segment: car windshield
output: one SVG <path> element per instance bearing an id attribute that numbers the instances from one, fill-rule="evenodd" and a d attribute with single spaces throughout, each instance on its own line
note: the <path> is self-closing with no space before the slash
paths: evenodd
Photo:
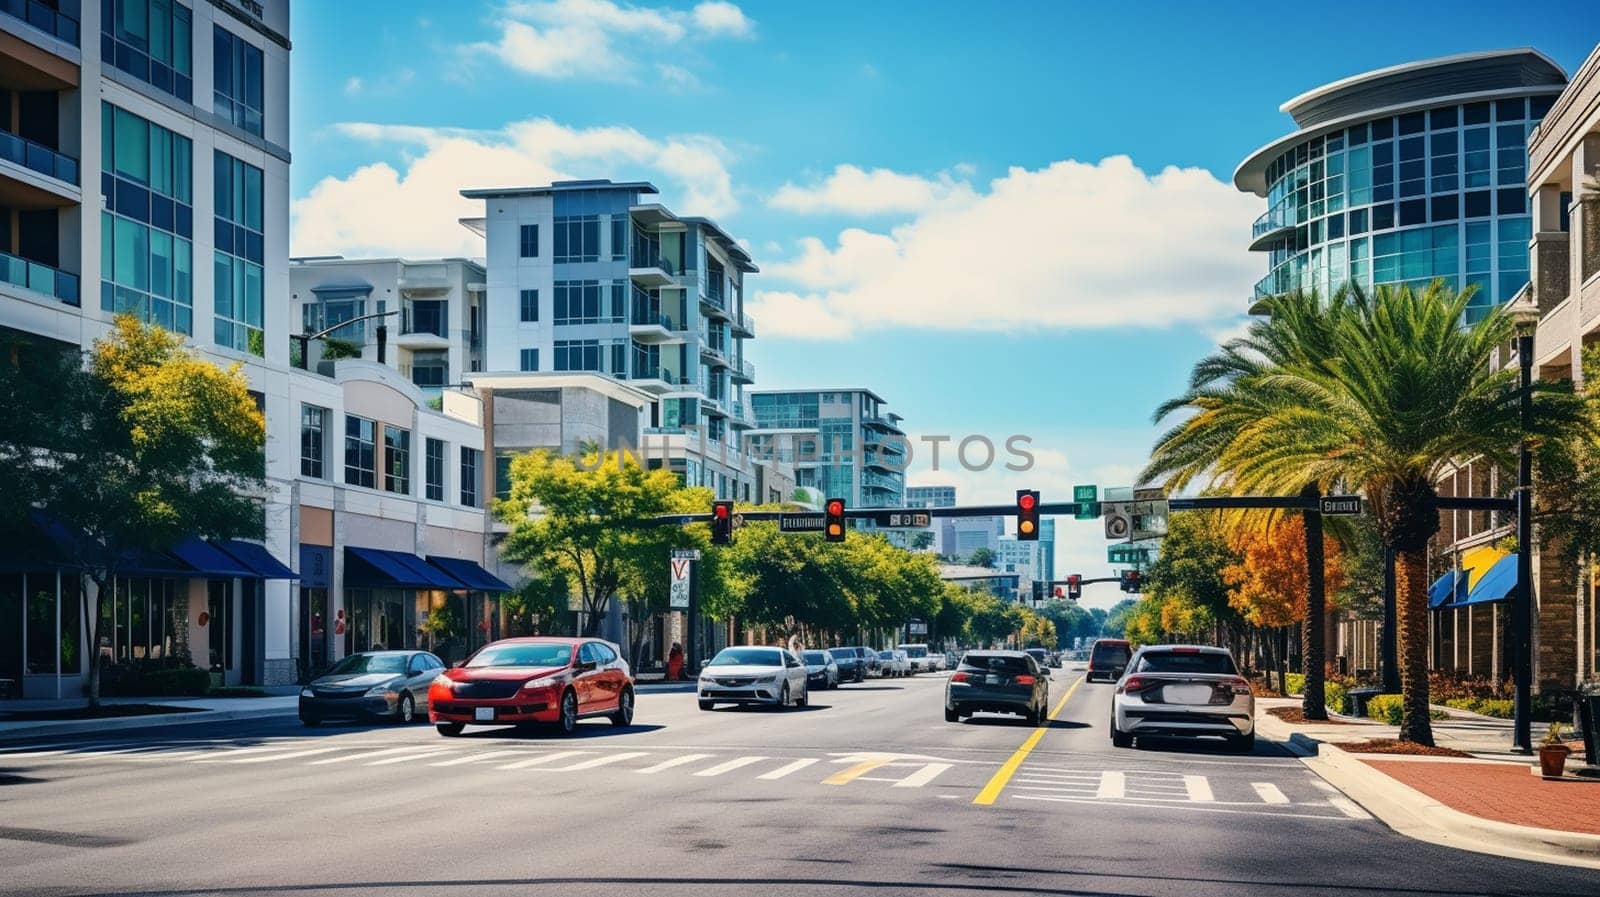
<path id="1" fill-rule="evenodd" d="M 1124 665 L 1129 661 L 1130 653 L 1128 647 L 1124 645 L 1102 645 L 1094 648 L 1092 659 L 1095 663 L 1116 664 Z"/>
<path id="2" fill-rule="evenodd" d="M 380 673 L 397 674 L 405 672 L 405 656 L 396 654 L 355 654 L 343 658 L 328 671 L 327 675 L 344 675 Z"/>
<path id="3" fill-rule="evenodd" d="M 837 660 L 851 660 L 856 659 L 855 649 L 843 648 L 841 649 L 833 649 L 828 652 L 833 659 Z"/>
<path id="4" fill-rule="evenodd" d="M 883 651 L 878 654 L 880 659 L 889 660 L 894 660 L 894 652 L 890 651 Z"/>
<path id="5" fill-rule="evenodd" d="M 531 644 L 510 644 L 486 647 L 468 661 L 466 666 L 470 668 L 493 667 L 558 667 L 567 665 L 571 659 L 573 648 L 568 644 L 535 643 Z"/>
<path id="6" fill-rule="evenodd" d="M 1041 648 L 1033 648 L 1031 649 L 1027 649 L 1026 653 L 1030 654 L 1037 659 L 1041 659 L 1047 656 L 1048 652 Z"/>
<path id="7" fill-rule="evenodd" d="M 830 660 L 828 653 L 823 651 L 807 651 L 803 653 L 803 661 L 809 665 L 826 665 Z"/>
<path id="8" fill-rule="evenodd" d="M 928 652 L 926 646 L 913 646 L 909 645 L 900 647 L 906 653 L 908 657 L 915 658 L 919 658 L 927 656 Z"/>
<path id="9" fill-rule="evenodd" d="M 1030 672 L 1027 660 L 1025 657 L 985 654 L 969 654 L 961 660 L 960 669 L 969 671 L 990 672 L 1012 675 L 1025 674 Z"/>
<path id="10" fill-rule="evenodd" d="M 773 649 L 759 649 L 729 648 L 720 652 L 709 662 L 708 666 L 738 666 L 743 665 L 766 666 L 783 666 L 779 652 Z"/>
<path id="11" fill-rule="evenodd" d="M 1148 651 L 1141 655 L 1136 672 L 1163 673 L 1186 673 L 1232 675 L 1236 673 L 1236 668 L 1230 656 L 1224 653 L 1202 652 Z"/>

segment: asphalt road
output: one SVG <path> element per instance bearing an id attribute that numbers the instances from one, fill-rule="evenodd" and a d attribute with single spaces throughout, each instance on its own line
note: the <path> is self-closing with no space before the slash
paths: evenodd
<path id="1" fill-rule="evenodd" d="M 39 896 L 96 894 L 253 895 L 696 895 L 738 897 L 875 894 L 1219 895 L 1516 894 L 1594 897 L 1595 872 L 1460 852 L 1399 837 L 1325 784 L 1279 746 L 1262 740 L 1250 756 L 1178 741 L 1113 750 L 1106 733 L 1111 686 L 1076 683 L 1082 672 L 1057 669 L 1051 684 L 1057 718 L 1042 733 L 1001 716 L 948 725 L 941 715 L 942 676 L 866 683 L 814 694 L 807 709 L 697 711 L 692 693 L 641 695 L 632 728 L 587 721 L 573 739 L 481 728 L 460 739 L 441 739 L 429 725 L 301 727 L 291 720 L 227 723 L 0 746 L 0 894 Z"/>

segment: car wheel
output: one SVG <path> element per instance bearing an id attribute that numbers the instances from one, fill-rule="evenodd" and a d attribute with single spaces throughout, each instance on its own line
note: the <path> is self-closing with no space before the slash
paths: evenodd
<path id="1" fill-rule="evenodd" d="M 698 703 L 699 709 L 703 711 L 710 711 L 714 709 L 715 703 L 711 701 L 701 700 Z"/>
<path id="2" fill-rule="evenodd" d="M 960 715 L 958 710 L 947 707 L 944 712 L 945 721 L 949 723 L 955 723 L 960 721 Z"/>
<path id="3" fill-rule="evenodd" d="M 855 676 L 854 681 L 855 683 L 859 684 L 864 682 L 866 677 L 864 673 L 858 670 Z"/>
<path id="4" fill-rule="evenodd" d="M 1122 732 L 1117 728 L 1114 714 L 1110 726 L 1110 735 L 1113 746 L 1117 748 L 1127 748 L 1131 747 L 1133 743 L 1133 739 L 1132 735 Z"/>
<path id="5" fill-rule="evenodd" d="M 1253 751 L 1255 743 L 1255 733 L 1253 732 L 1243 735 L 1233 736 L 1228 739 L 1229 746 L 1236 751 L 1242 753 L 1248 753 Z"/>
<path id="6" fill-rule="evenodd" d="M 634 694 L 631 688 L 626 688 L 620 693 L 617 711 L 610 716 L 610 720 L 614 726 L 623 727 L 631 725 L 634 713 Z"/>
<path id="7" fill-rule="evenodd" d="M 781 688 L 779 697 L 777 707 L 786 709 L 790 704 L 790 688 L 786 681 Z"/>
<path id="8" fill-rule="evenodd" d="M 562 696 L 558 718 L 555 722 L 561 735 L 570 735 L 575 732 L 578 720 L 578 708 L 577 701 L 574 691 L 568 690 Z"/>
<path id="9" fill-rule="evenodd" d="M 795 707 L 807 707 L 809 704 L 809 685 L 803 689 L 800 695 L 795 701 Z"/>
<path id="10" fill-rule="evenodd" d="M 321 719 L 316 717 L 306 716 L 300 716 L 300 720 L 305 727 L 315 727 L 321 725 Z"/>
<path id="11" fill-rule="evenodd" d="M 464 729 L 464 724 L 457 722 L 436 723 L 436 730 L 441 736 L 450 737 L 456 737 L 461 735 Z"/>
<path id="12" fill-rule="evenodd" d="M 415 721 L 415 707 L 414 700 L 410 694 L 408 693 L 402 695 L 399 705 L 396 712 L 396 721 L 400 724 L 409 724 Z"/>

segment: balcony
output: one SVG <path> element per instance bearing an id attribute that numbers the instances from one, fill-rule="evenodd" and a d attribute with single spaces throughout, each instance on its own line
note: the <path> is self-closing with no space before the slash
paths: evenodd
<path id="1" fill-rule="evenodd" d="M 680 325 L 661 310 L 659 301 L 635 286 L 630 309 L 630 334 L 636 341 L 646 344 L 673 344 L 685 342 L 685 336 L 679 329 Z"/>
<path id="2" fill-rule="evenodd" d="M 755 367 L 751 361 L 745 360 L 735 364 L 730 365 L 731 375 L 734 381 L 745 384 L 750 384 L 755 382 Z"/>
<path id="3" fill-rule="evenodd" d="M 903 432 L 892 418 L 875 415 L 863 416 L 862 422 L 864 426 L 877 428 L 891 433 L 903 435 Z"/>
<path id="4" fill-rule="evenodd" d="M 743 338 L 752 338 L 756 337 L 754 319 L 746 313 L 740 312 L 732 318 L 732 330 L 734 335 Z"/>
<path id="5" fill-rule="evenodd" d="M 1294 230 L 1293 210 L 1286 204 L 1282 203 L 1262 214 L 1252 225 L 1251 243 L 1248 248 L 1251 251 L 1260 251 L 1273 248 L 1286 239 Z"/>
<path id="6" fill-rule="evenodd" d="M 723 404 L 726 400 L 724 396 L 720 395 L 707 394 L 702 397 L 700 401 L 702 409 L 709 414 L 716 416 L 723 417 L 727 417 L 727 412 Z"/>
<path id="7" fill-rule="evenodd" d="M 397 285 L 403 294 L 411 296 L 432 296 L 443 295 L 449 292 L 451 287 L 447 264 L 407 265 L 403 267 Z"/>
<path id="8" fill-rule="evenodd" d="M 0 253 L 0 281 L 11 285 L 50 297 L 67 305 L 80 306 L 79 280 L 78 276 L 44 264 L 24 259 L 5 253 Z"/>
<path id="9" fill-rule="evenodd" d="M 414 302 L 406 304 L 402 311 L 401 332 L 396 341 L 398 346 L 413 349 L 449 349 L 451 345 L 448 333 L 447 302 Z"/>
<path id="10" fill-rule="evenodd" d="M 82 196 L 79 184 L 79 165 L 77 159 L 8 131 L 0 130 L 0 205 L 24 209 L 62 208 L 80 204 Z"/>
<path id="11" fill-rule="evenodd" d="M 869 470 L 863 472 L 861 482 L 862 488 L 898 494 L 903 492 L 903 480 L 898 477 L 875 473 Z"/>
<path id="12" fill-rule="evenodd" d="M 700 356 L 714 366 L 723 367 L 731 367 L 731 363 L 726 354 L 726 348 L 722 343 L 709 340 L 702 335 L 702 340 L 700 344 Z"/>
<path id="13" fill-rule="evenodd" d="M 748 405 L 742 401 L 733 401 L 730 406 L 729 425 L 741 429 L 749 429 L 755 427 L 755 422 Z"/>
<path id="14" fill-rule="evenodd" d="M 35 0 L 0 0 L 0 13 L 24 22 L 51 37 L 77 48 L 80 44 L 80 25 L 78 20 L 67 14 Z"/>
<path id="15" fill-rule="evenodd" d="M 629 381 L 629 385 L 658 396 L 683 390 L 692 386 L 688 379 L 670 370 L 657 367 L 648 368 L 636 366 L 632 377 Z"/>
<path id="16" fill-rule="evenodd" d="M 652 288 L 656 288 L 675 285 L 673 266 L 669 260 L 654 253 L 639 254 L 630 260 L 629 277 L 637 285 Z"/>
<path id="17" fill-rule="evenodd" d="M 708 291 L 699 295 L 700 308 L 711 317 L 720 320 L 731 321 L 735 320 L 735 315 L 727 306 L 723 295 L 719 289 L 712 289 L 708 287 Z"/>

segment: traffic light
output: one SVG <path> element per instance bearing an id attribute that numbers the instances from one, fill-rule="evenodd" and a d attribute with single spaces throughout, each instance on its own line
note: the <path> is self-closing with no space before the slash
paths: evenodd
<path id="1" fill-rule="evenodd" d="M 1059 599 L 1064 597 L 1064 592 L 1061 586 L 1056 586 L 1054 589 L 1054 597 Z"/>
<path id="2" fill-rule="evenodd" d="M 844 500 L 836 498 L 829 498 L 825 504 L 825 539 L 830 542 L 841 542 L 845 540 L 846 534 L 846 526 L 844 514 Z"/>
<path id="3" fill-rule="evenodd" d="M 1132 593 L 1139 593 L 1142 589 L 1142 575 L 1140 571 L 1136 570 L 1125 570 L 1120 572 L 1120 587 L 1123 592 Z"/>
<path id="4" fill-rule="evenodd" d="M 1032 582 L 1032 599 L 1034 604 L 1038 605 L 1042 603 L 1044 599 L 1044 591 L 1045 585 L 1043 581 L 1036 580 Z"/>
<path id="5" fill-rule="evenodd" d="M 711 527 L 712 545 L 728 545 L 733 543 L 733 501 L 713 501 Z"/>
<path id="6" fill-rule="evenodd" d="M 1079 600 L 1081 596 L 1081 576 L 1077 574 L 1070 574 L 1067 579 L 1067 596 L 1070 600 L 1075 601 Z"/>
<path id="7" fill-rule="evenodd" d="M 1017 541 L 1037 541 L 1039 537 L 1039 492 L 1035 490 L 1018 490 L 1016 499 L 1017 527 Z"/>

